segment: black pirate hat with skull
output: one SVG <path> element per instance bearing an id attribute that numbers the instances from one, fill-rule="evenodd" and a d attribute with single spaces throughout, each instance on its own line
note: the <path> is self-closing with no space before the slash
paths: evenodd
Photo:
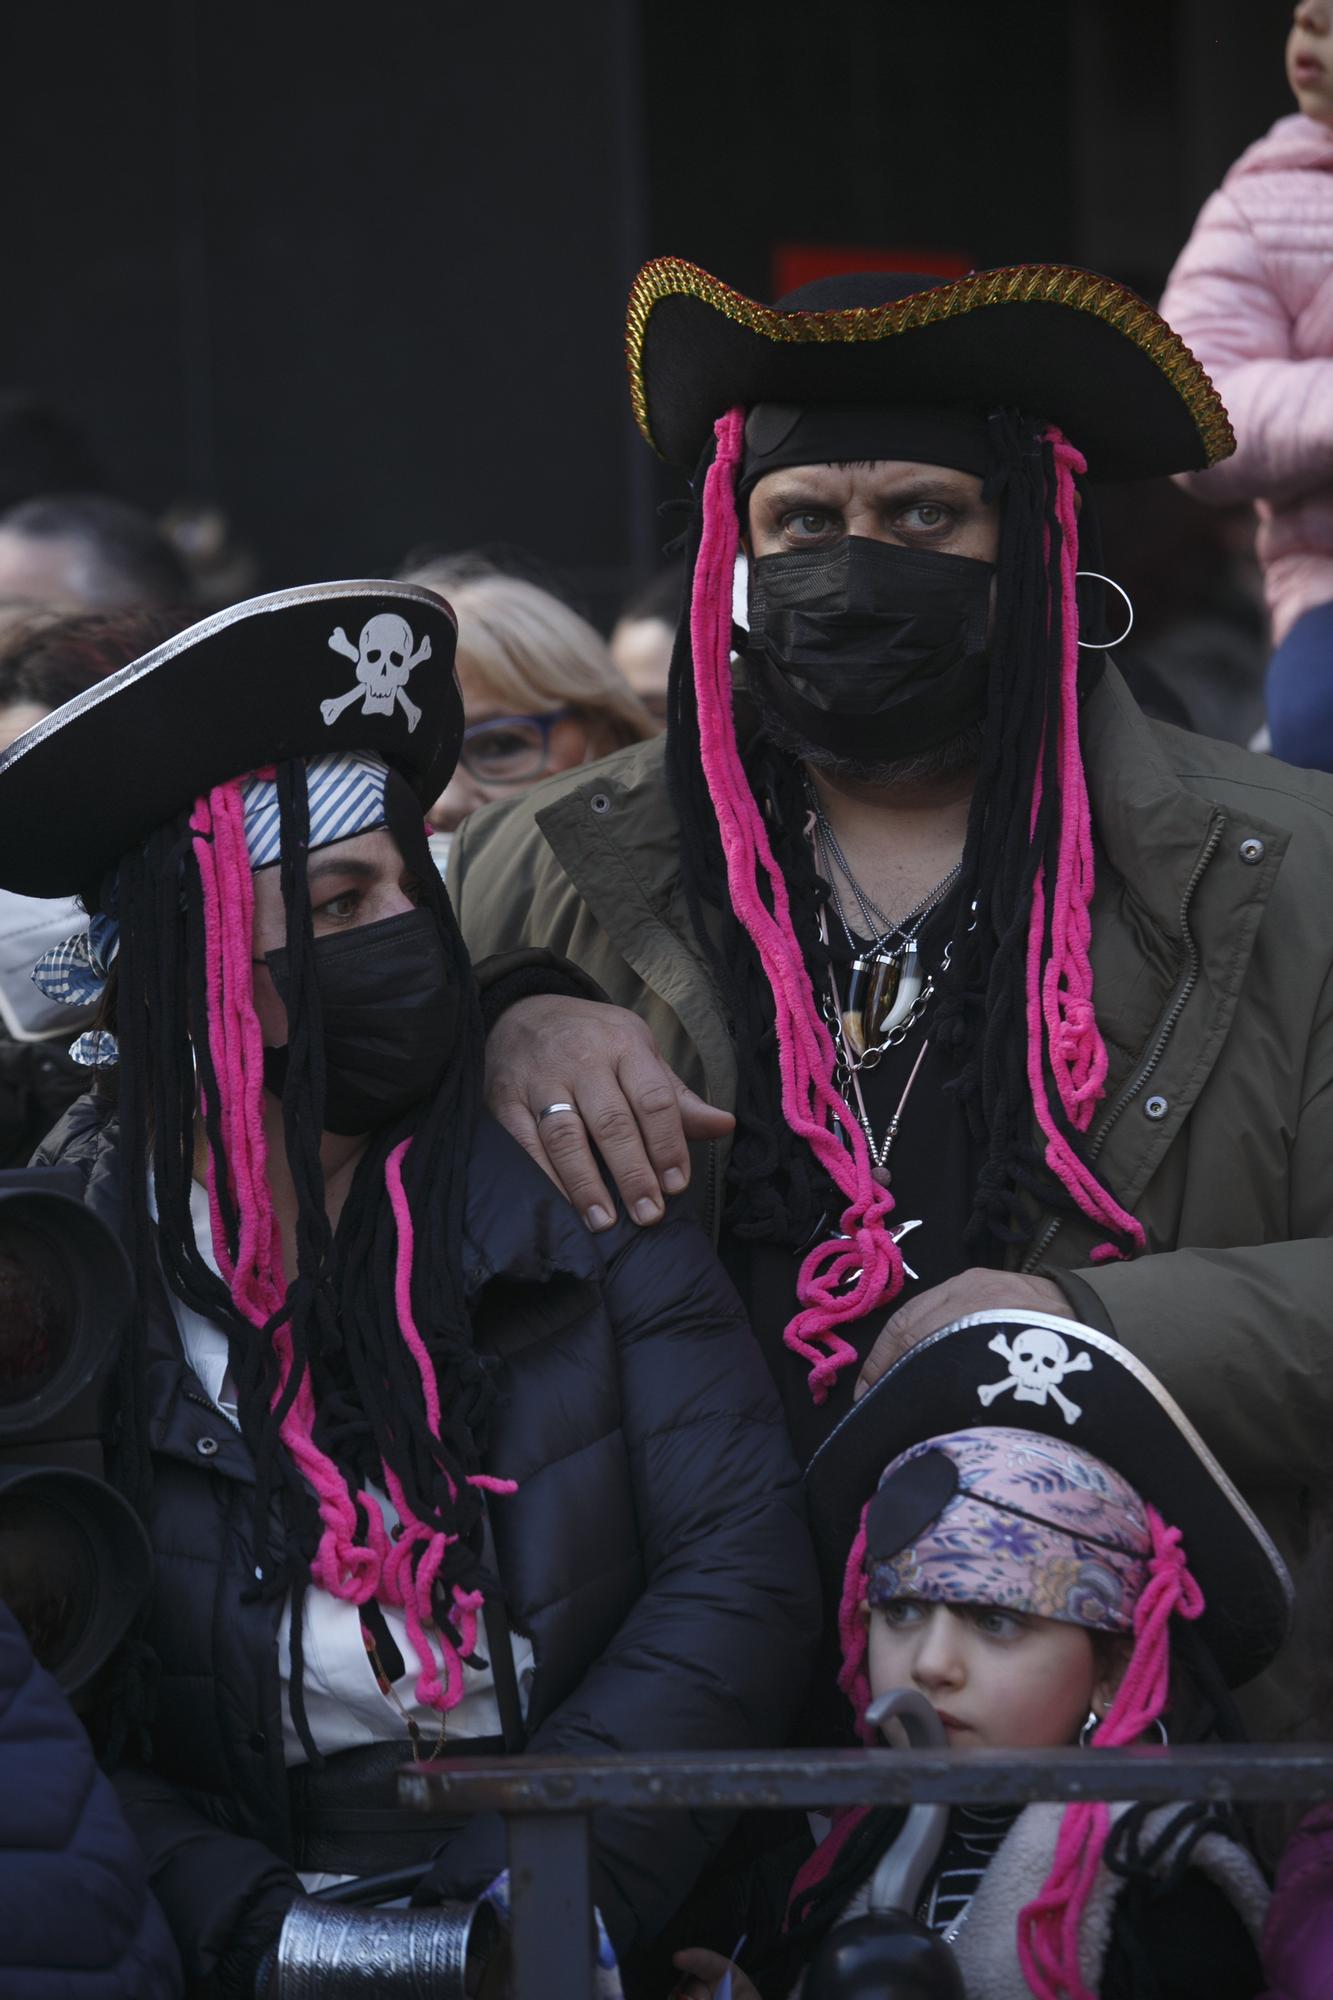
<path id="1" fill-rule="evenodd" d="M 37 897 L 88 892 L 127 853 L 196 797 L 243 772 L 293 759 L 354 750 L 375 751 L 407 780 L 425 807 L 439 796 L 454 769 L 463 735 L 463 707 L 453 667 L 457 623 L 443 598 L 407 583 L 371 580 L 320 584 L 250 599 L 199 622 L 56 710 L 0 753 L 0 848 L 5 886 Z"/>
<path id="2" fill-rule="evenodd" d="M 1287 1633 L 1293 1596 L 1291 1578 L 1267 1533 L 1167 1390 L 1137 1358 L 1109 1336 L 1075 1321 L 1037 1312 L 1025 1314 L 996 1309 L 962 1318 L 911 1348 L 833 1430 L 809 1464 L 806 1485 L 816 1543 L 829 1589 L 837 1592 L 862 1509 L 892 1459 L 928 1438 L 990 1426 L 1027 1430 L 1068 1440 L 1114 1469 L 1177 1529 L 1206 1603 L 1199 1629 L 1228 1685 L 1242 1685 L 1270 1663 Z M 926 1516 L 905 1524 L 905 1541 L 924 1529 L 945 1504 L 945 1495 L 925 1499 Z"/>

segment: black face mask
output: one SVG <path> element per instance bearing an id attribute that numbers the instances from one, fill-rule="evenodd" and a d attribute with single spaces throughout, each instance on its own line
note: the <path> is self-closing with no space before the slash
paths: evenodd
<path id="1" fill-rule="evenodd" d="M 442 1074 L 457 1028 L 459 1001 L 433 915 L 427 909 L 415 909 L 344 934 L 317 938 L 312 949 L 322 1017 L 326 1081 L 323 1129 L 343 1136 L 369 1132 L 391 1122 L 431 1094 Z M 264 1082 L 280 1095 L 287 1070 L 288 1048 L 264 1048 Z M 289 955 L 285 947 L 264 954 L 279 996 L 287 1003 L 290 991 Z"/>
<path id="2" fill-rule="evenodd" d="M 767 555 L 751 562 L 749 574 L 749 633 L 744 656 L 751 687 L 762 704 L 812 746 L 863 762 L 910 757 L 940 747 L 978 721 L 985 713 L 988 675 L 987 640 L 992 565 L 975 559 L 893 546 L 870 538 L 850 537 L 831 548 Z"/>

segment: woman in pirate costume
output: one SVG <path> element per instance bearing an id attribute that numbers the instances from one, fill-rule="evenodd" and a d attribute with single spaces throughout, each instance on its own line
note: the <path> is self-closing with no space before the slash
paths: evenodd
<path id="1" fill-rule="evenodd" d="M 957 1323 L 917 1345 L 830 1435 L 806 1477 L 828 1592 L 840 1600 L 841 1687 L 865 1742 L 875 1742 L 891 1690 L 910 1689 L 936 1712 L 938 1739 L 955 1749 L 1115 1748 L 1146 1740 L 1194 1741 L 1233 1728 L 1229 1688 L 1253 1678 L 1280 1647 L 1290 1619 L 1291 1579 L 1266 1533 L 1172 1398 L 1118 1342 L 1069 1320 L 991 1312 Z M 795 1877 L 781 1938 L 752 1937 L 737 1995 L 782 2000 L 802 1970 L 804 1997 L 898 1990 L 892 1971 L 935 1961 L 940 1983 L 918 1988 L 991 2000 L 1252 2000 L 1264 1987 L 1258 1948 L 1269 1892 L 1229 1810 L 1202 1801 L 1151 1808 L 1099 1805 L 842 1810 Z M 683 1996 L 709 1992 L 726 1965 L 708 1950 L 680 1953 Z"/>
<path id="2" fill-rule="evenodd" d="M 47 1143 L 42 1158 L 74 1170 L 132 1250 L 141 1306 L 111 1411 L 113 1471 L 147 1523 L 158 1559 L 154 1602 L 106 1695 L 107 1750 L 191 1978 L 245 1994 L 304 1879 L 410 1871 L 420 1900 L 473 1895 L 504 1865 L 502 1829 L 396 1813 L 396 1772 L 405 1758 L 473 1745 L 570 1751 L 725 1746 L 779 1739 L 800 1693 L 813 1621 L 813 1569 L 778 1413 L 732 1294 L 692 1223 L 595 1239 L 479 1107 L 482 1018 L 466 954 L 426 845 L 423 811 L 449 780 L 463 726 L 448 605 L 411 585 L 368 582 L 290 591 L 238 606 L 188 630 L 46 718 L 0 758 L 0 841 L 6 885 L 32 894 L 82 893 L 93 923 L 39 971 L 78 1000 L 111 971 L 90 1055 L 99 1080 Z M 712 1828 L 610 1819 L 598 1829 L 596 1898 L 622 1951 L 660 1926 L 708 1855 Z"/>
<path id="3" fill-rule="evenodd" d="M 1206 376 L 1154 311 L 1111 280 L 1059 267 L 1014 267 L 939 285 L 883 273 L 828 279 L 767 308 L 674 258 L 642 271 L 631 298 L 628 359 L 636 416 L 661 455 L 693 476 L 688 611 L 678 639 L 666 746 L 645 745 L 469 824 L 452 855 L 450 890 L 474 952 L 541 943 L 563 952 L 647 1026 L 676 1077 L 737 1117 L 734 1144 L 716 1140 L 694 1185 L 767 1353 L 803 1460 L 896 1351 L 966 1310 L 991 1306 L 1076 1312 L 1139 1349 L 1241 1475 L 1289 1553 L 1302 1547 L 1333 1400 L 1323 1323 L 1333 1261 L 1332 935 L 1310 924 L 1333 853 L 1327 798 L 1311 779 L 1143 720 L 1103 648 L 1124 626 L 1099 567 L 1090 482 L 1207 465 L 1231 450 L 1228 420 Z M 553 1153 L 579 1206 L 603 1200 L 581 1138 L 623 1120 L 634 1067 L 651 1159 L 680 1161 L 670 1074 L 644 1059 L 645 1029 L 574 1000 L 525 1001 L 491 1036 L 491 1102 L 530 1151 Z M 733 570 L 748 555 L 747 632 L 733 627 Z M 620 1148 L 621 1181 L 642 1198 L 653 1169 Z M 556 1097 L 575 1110 L 536 1129 L 534 1111 Z M 1282 1387 L 1294 1353 L 1307 1396 Z M 1293 1725 L 1286 1702 L 1264 1732 Z"/>

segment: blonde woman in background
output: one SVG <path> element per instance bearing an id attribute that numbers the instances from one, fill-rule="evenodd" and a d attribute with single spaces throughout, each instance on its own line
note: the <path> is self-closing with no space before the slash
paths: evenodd
<path id="1" fill-rule="evenodd" d="M 428 815 L 438 834 L 431 846 L 443 868 L 449 837 L 465 817 L 481 805 L 511 798 L 544 778 L 654 735 L 660 725 L 616 669 L 605 641 L 589 623 L 549 591 L 522 577 L 502 573 L 475 556 L 441 558 L 408 568 L 404 578 L 446 596 L 459 620 L 457 667 L 467 722 L 459 764 L 451 781 Z"/>

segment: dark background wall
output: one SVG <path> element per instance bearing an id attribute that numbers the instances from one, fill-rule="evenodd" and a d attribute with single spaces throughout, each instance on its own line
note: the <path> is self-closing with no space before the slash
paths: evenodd
<path id="1" fill-rule="evenodd" d="M 1233 155 L 1289 105 L 1281 72 L 1285 0 L 1014 0 L 847 0 L 818 10 L 780 0 L 517 0 L 484 8 L 443 0 L 298 9 L 189 0 L 140 0 L 122 10 L 22 9 L 8 15 L 6 310 L 0 316 L 0 380 L 37 388 L 81 417 L 122 489 L 156 510 L 179 498 L 218 498 L 273 584 L 391 568 L 412 545 L 502 542 L 526 547 L 601 616 L 653 559 L 657 477 L 628 420 L 620 355 L 625 292 L 641 258 L 670 250 L 767 296 L 779 245 L 835 243 L 901 253 L 945 251 L 977 264 L 1042 259 L 1086 262 L 1154 291 L 1202 199 Z"/>

